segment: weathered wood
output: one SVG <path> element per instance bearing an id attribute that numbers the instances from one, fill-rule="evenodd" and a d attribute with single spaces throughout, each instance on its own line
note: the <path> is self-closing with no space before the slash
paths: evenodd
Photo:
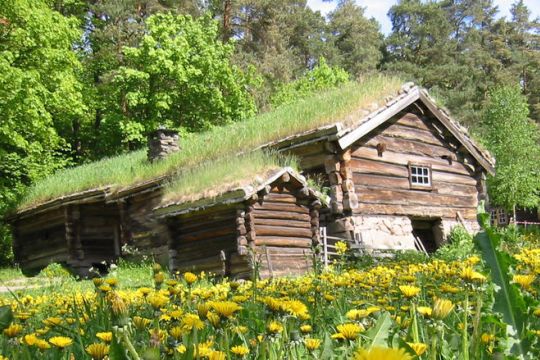
<path id="1" fill-rule="evenodd" d="M 257 220 L 264 219 L 286 219 L 298 221 L 309 221 L 309 215 L 305 212 L 285 212 L 277 210 L 270 210 L 265 208 L 261 208 L 254 211 Z M 255 222 L 255 216 L 253 220 Z"/>
<path id="2" fill-rule="evenodd" d="M 405 165 L 409 162 L 422 164 L 423 163 L 429 163 L 434 170 L 461 174 L 471 176 L 470 168 L 457 161 L 453 161 L 451 165 L 447 160 L 440 158 L 426 158 L 426 155 L 422 156 L 409 154 L 406 155 L 400 152 L 386 151 L 384 152 L 383 156 L 379 157 L 375 148 L 371 148 L 363 147 L 355 151 L 354 154 L 355 159 L 365 159 L 400 165 Z"/>
<path id="3" fill-rule="evenodd" d="M 255 245 L 260 246 L 265 245 L 269 246 L 292 247 L 303 247 L 308 248 L 311 246 L 312 240 L 309 238 L 294 238 L 290 237 L 284 238 L 285 237 L 267 236 L 257 236 L 255 243 Z"/>
<path id="4" fill-rule="evenodd" d="M 264 210 L 271 210 L 287 212 L 302 213 L 306 213 L 307 211 L 305 207 L 295 205 L 291 204 L 277 203 L 269 202 L 265 202 L 264 205 L 257 204 L 255 205 L 255 209 L 259 209 L 264 208 Z"/>
<path id="5" fill-rule="evenodd" d="M 311 237 L 311 231 L 309 227 L 308 229 L 293 227 L 288 227 L 292 224 L 284 224 L 280 226 L 276 226 L 258 225 L 256 227 L 257 236 L 271 236 L 294 237 Z"/>
<path id="6" fill-rule="evenodd" d="M 440 204 L 449 207 L 477 207 L 477 202 L 476 196 L 467 196 L 447 195 L 419 190 L 392 190 L 376 188 L 364 187 L 359 190 L 358 195 L 360 203 L 379 203 L 405 205 L 425 205 L 427 206 Z"/>
<path id="7" fill-rule="evenodd" d="M 441 146 L 446 146 L 446 142 L 439 135 L 433 131 L 429 131 L 411 128 L 395 124 L 390 126 L 383 130 L 378 131 L 384 131 L 385 136 L 394 137 L 409 140 L 413 140 L 425 143 L 426 144 Z"/>
<path id="8" fill-rule="evenodd" d="M 477 210 L 476 207 L 464 208 L 449 208 L 445 206 L 442 207 L 436 206 L 406 205 L 386 204 L 379 203 L 379 204 L 360 203 L 358 208 L 357 208 L 354 213 L 365 214 L 396 215 L 415 216 L 438 217 L 450 219 L 455 219 L 456 213 L 457 210 L 461 211 L 465 219 L 474 220 L 476 219 Z"/>
<path id="9" fill-rule="evenodd" d="M 273 218 L 265 218 L 255 217 L 255 224 L 258 228 L 259 225 L 285 226 L 299 228 L 310 228 L 310 223 L 307 218 L 303 220 L 277 219 Z"/>

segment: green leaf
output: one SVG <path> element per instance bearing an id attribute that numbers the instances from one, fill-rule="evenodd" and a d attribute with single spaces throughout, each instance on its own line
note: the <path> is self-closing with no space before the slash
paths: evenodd
<path id="1" fill-rule="evenodd" d="M 370 343 L 369 348 L 376 346 L 388 347 L 388 343 L 389 331 L 392 325 L 392 321 L 389 314 L 385 311 L 378 319 L 374 327 L 368 330 L 365 335 L 370 339 Z"/>
<path id="2" fill-rule="evenodd" d="M 11 306 L 7 305 L 5 305 L 0 307 L 0 330 L 3 330 L 9 326 L 13 319 L 13 314 L 11 308 Z"/>
<path id="3" fill-rule="evenodd" d="M 475 239 L 482 252 L 483 259 L 490 268 L 492 280 L 499 288 L 498 295 L 495 299 L 494 310 L 502 314 L 504 321 L 516 331 L 518 339 L 525 339 L 524 328 L 524 315 L 526 311 L 524 307 L 524 301 L 518 290 L 512 286 L 508 275 L 511 261 L 509 255 L 498 251 L 497 249 L 500 242 L 500 236 L 495 233 L 491 228 L 486 228 L 485 231 L 478 234 Z M 516 343 L 512 349 L 512 353 L 518 355 L 527 353 L 527 344 L 522 341 Z M 487 216 L 487 214 L 482 215 Z"/>

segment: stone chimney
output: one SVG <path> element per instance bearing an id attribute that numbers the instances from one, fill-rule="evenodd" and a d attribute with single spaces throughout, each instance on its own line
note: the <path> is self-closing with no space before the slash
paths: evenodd
<path id="1" fill-rule="evenodd" d="M 178 142 L 179 142 L 179 137 L 178 132 L 174 130 L 170 130 L 162 128 L 158 128 L 158 129 L 150 133 L 148 137 L 148 144 L 147 157 L 150 162 L 158 161 L 166 157 L 170 154 L 179 151 L 180 149 Z"/>

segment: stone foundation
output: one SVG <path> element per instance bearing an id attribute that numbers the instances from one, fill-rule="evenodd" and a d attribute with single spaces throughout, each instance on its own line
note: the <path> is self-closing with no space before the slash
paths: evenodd
<path id="1" fill-rule="evenodd" d="M 413 228 L 410 217 L 405 216 L 369 215 L 356 215 L 358 216 L 347 217 L 336 220 L 327 226 L 328 235 L 336 236 L 341 238 L 354 239 L 355 234 L 359 234 L 359 238 L 368 249 L 415 250 Z M 460 222 L 450 219 L 442 219 L 432 227 L 434 234 L 436 246 L 439 247 L 445 243 L 453 227 L 460 225 Z M 465 226 L 468 231 L 474 234 L 480 230 L 480 226 L 476 221 L 470 220 L 464 220 Z"/>

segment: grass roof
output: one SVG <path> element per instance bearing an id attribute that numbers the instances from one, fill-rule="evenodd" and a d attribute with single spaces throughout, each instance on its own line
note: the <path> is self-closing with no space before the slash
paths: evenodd
<path id="1" fill-rule="evenodd" d="M 79 166 L 62 170 L 38 182 L 30 188 L 20 205 L 19 210 L 65 195 L 103 186 L 113 186 L 116 190 L 180 171 L 185 172 L 188 168 L 253 149 L 259 146 L 281 139 L 290 135 L 306 131 L 346 119 L 349 114 L 367 107 L 371 107 L 375 103 L 383 104 L 386 97 L 396 95 L 402 83 L 401 79 L 380 75 L 376 75 L 357 82 L 351 82 L 339 88 L 319 93 L 292 104 L 282 106 L 270 112 L 264 113 L 247 120 L 220 127 L 216 127 L 209 131 L 190 135 L 180 140 L 181 151 L 159 162 L 148 163 L 145 149 Z M 195 171 L 188 171 L 192 178 L 196 177 Z M 178 192 L 181 186 L 175 186 Z"/>
<path id="2" fill-rule="evenodd" d="M 233 190 L 249 186 L 258 186 L 277 170 L 287 166 L 297 170 L 297 165 L 294 157 L 258 150 L 238 156 L 228 156 L 211 162 L 207 162 L 200 166 L 190 168 L 169 182 L 165 187 L 163 203 L 182 202 L 191 202 L 206 198 L 214 198 Z"/>

